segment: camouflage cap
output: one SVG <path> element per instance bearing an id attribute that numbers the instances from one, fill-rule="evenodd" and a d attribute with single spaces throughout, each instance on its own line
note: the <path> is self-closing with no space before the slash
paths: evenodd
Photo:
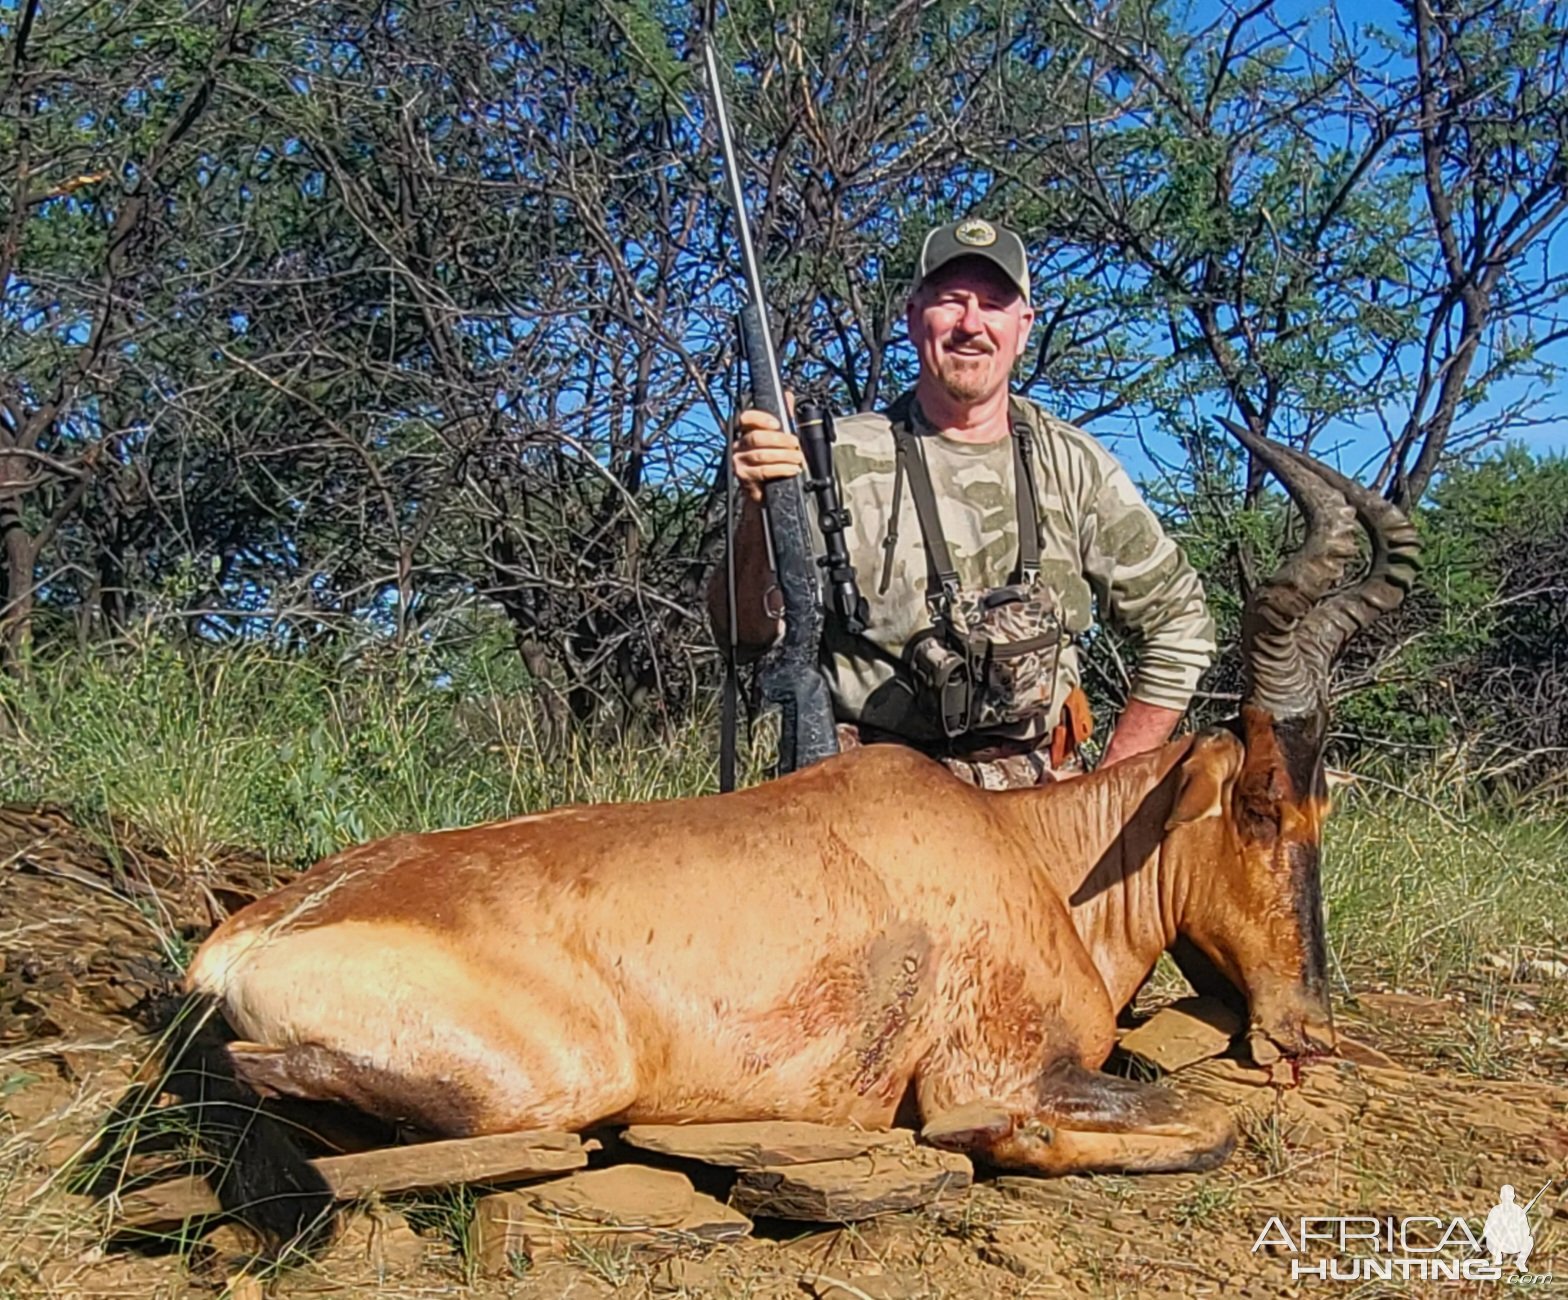
<path id="1" fill-rule="evenodd" d="M 923 243 L 911 291 L 917 290 L 925 280 L 942 266 L 963 257 L 977 256 L 992 262 L 1018 287 L 1026 304 L 1030 302 L 1030 280 L 1027 255 L 1022 239 L 1013 231 L 978 218 L 971 217 L 935 228 L 928 233 Z"/>

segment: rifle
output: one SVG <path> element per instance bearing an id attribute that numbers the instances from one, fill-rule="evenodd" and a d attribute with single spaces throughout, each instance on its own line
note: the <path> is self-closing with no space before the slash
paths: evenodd
<path id="1" fill-rule="evenodd" d="M 823 619 L 803 488 L 799 476 L 764 483 L 765 526 L 783 607 L 784 635 L 759 666 L 759 680 L 763 704 L 777 704 L 781 713 L 778 774 L 785 774 L 839 752 L 828 690 L 817 664 Z M 783 399 L 783 384 L 769 327 L 762 281 L 751 240 L 737 159 L 721 84 L 709 13 L 703 36 L 704 63 L 721 148 L 726 185 L 734 214 L 748 298 L 740 313 L 740 325 L 755 407 L 773 415 L 786 430 L 792 424 Z"/>

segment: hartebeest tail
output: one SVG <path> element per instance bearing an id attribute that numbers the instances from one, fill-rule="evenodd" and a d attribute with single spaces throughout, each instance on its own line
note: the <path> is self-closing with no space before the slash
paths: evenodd
<path id="1" fill-rule="evenodd" d="M 1238 719 L 1083 778 L 1032 791 L 991 794 L 963 785 L 938 764 L 899 746 L 868 746 L 746 791 L 684 800 L 571 808 L 471 828 L 387 839 L 342 852 L 227 921 L 198 951 L 188 985 L 217 998 L 243 1040 L 229 1050 L 234 1066 L 263 1093 L 345 1101 L 391 1121 L 453 1135 L 538 1127 L 788 1118 L 883 1127 L 913 1106 L 931 1139 L 1006 1165 L 1044 1171 L 1201 1169 L 1225 1157 L 1235 1134 L 1224 1110 L 1097 1072 L 1115 1040 L 1115 1016 L 1167 948 L 1223 978 L 1246 998 L 1255 1052 L 1307 1053 L 1331 1045 L 1319 876 L 1328 664 L 1349 634 L 1398 601 L 1414 573 L 1415 536 L 1392 507 L 1307 459 L 1238 430 L 1238 436 L 1280 476 L 1308 519 L 1305 545 L 1249 602 L 1244 623 L 1248 691 Z M 1371 537 L 1372 564 L 1358 585 L 1335 589 L 1357 552 L 1357 525 Z"/>
<path id="2" fill-rule="evenodd" d="M 192 1156 L 224 1213 L 241 1219 L 257 1233 L 265 1256 L 276 1259 L 286 1250 L 310 1250 L 330 1237 L 335 1196 L 295 1140 L 297 1128 L 261 1106 L 255 1090 L 238 1075 L 229 1051 L 234 1035 L 212 998 L 199 994 L 182 999 L 162 999 L 148 1010 L 161 1032 L 163 1070 L 133 1085 L 121 1097 L 95 1144 L 75 1166 L 85 1176 L 79 1189 L 95 1196 L 125 1195 L 148 1173 L 137 1167 L 149 1155 L 166 1170 L 171 1151 Z"/>

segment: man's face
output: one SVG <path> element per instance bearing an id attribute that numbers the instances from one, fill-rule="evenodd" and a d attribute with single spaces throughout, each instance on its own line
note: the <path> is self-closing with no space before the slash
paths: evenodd
<path id="1" fill-rule="evenodd" d="M 919 357 L 922 373 L 937 380 L 954 401 L 974 405 L 1007 388 L 1012 367 L 1026 346 L 1034 314 L 1016 287 L 998 267 L 983 258 L 964 257 L 947 264 L 926 280 L 911 298 L 907 315 L 908 328 Z"/>

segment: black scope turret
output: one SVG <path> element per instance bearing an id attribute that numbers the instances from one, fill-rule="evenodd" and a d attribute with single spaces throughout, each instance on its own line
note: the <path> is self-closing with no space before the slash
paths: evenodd
<path id="1" fill-rule="evenodd" d="M 816 561 L 827 573 L 829 598 L 835 611 L 851 635 L 864 631 L 869 621 L 867 602 L 860 592 L 843 534 L 852 519 L 840 496 L 834 472 L 831 446 L 834 436 L 831 412 L 823 406 L 802 402 L 795 408 L 794 423 L 807 465 L 808 475 L 805 486 L 816 502 L 819 524 L 827 552 Z"/>

